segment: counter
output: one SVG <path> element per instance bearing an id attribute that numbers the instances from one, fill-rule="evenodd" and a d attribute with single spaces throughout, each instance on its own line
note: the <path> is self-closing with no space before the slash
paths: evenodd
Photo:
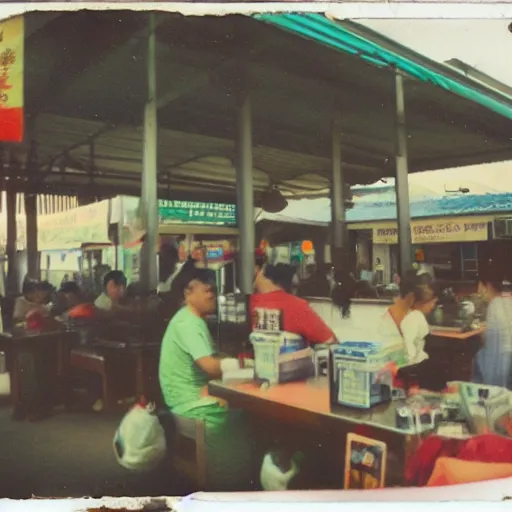
<path id="1" fill-rule="evenodd" d="M 227 401 L 231 408 L 244 410 L 248 415 L 259 442 L 270 442 L 276 439 L 295 450 L 302 449 L 310 443 L 315 451 L 321 451 L 325 472 L 322 472 L 320 486 L 339 488 L 343 487 L 346 435 L 352 432 L 384 442 L 388 445 L 388 469 L 386 477 L 386 486 L 405 485 L 405 465 L 409 456 L 416 448 L 421 438 L 416 434 L 395 428 L 395 403 L 384 404 L 369 410 L 361 410 L 341 407 L 332 412 L 329 402 L 329 386 L 327 377 L 321 377 L 304 382 L 295 382 L 271 387 L 264 391 L 255 383 L 235 383 L 227 384 L 217 381 L 210 382 L 208 389 L 209 394 Z M 325 474 L 335 478 L 330 480 L 323 480 Z"/>

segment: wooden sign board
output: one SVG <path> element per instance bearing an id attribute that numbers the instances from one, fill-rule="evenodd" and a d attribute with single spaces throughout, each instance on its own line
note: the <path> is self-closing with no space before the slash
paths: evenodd
<path id="1" fill-rule="evenodd" d="M 363 490 L 384 488 L 386 472 L 387 448 L 386 443 L 352 433 L 347 434 L 345 461 L 345 468 L 344 489 L 365 489 Z"/>

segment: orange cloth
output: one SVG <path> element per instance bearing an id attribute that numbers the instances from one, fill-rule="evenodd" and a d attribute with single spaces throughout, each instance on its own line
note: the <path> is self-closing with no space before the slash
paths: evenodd
<path id="1" fill-rule="evenodd" d="M 470 483 L 512 477 L 512 463 L 490 463 L 471 461 L 466 461 L 448 457 L 439 457 L 436 462 L 434 469 L 426 486 L 432 487 Z"/>

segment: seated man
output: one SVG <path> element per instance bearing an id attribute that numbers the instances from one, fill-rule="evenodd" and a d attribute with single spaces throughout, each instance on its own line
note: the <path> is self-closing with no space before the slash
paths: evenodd
<path id="1" fill-rule="evenodd" d="M 216 464 L 215 471 L 208 471 L 209 485 L 216 490 L 234 490 L 240 486 L 245 486 L 251 480 L 247 472 L 251 470 L 250 457 L 252 448 L 250 435 L 245 434 L 243 422 L 232 423 L 233 415 L 217 398 L 207 396 L 207 385 L 209 380 L 221 378 L 223 371 L 229 367 L 238 366 L 238 360 L 222 359 L 217 355 L 205 318 L 216 310 L 215 276 L 211 270 L 196 267 L 194 261 L 190 260 L 184 266 L 173 282 L 173 293 L 181 296 L 183 306 L 171 319 L 162 342 L 159 367 L 159 380 L 165 404 L 174 415 L 204 421 L 207 429 L 207 461 Z M 237 453 L 235 459 L 231 460 L 227 453 Z"/>
<path id="2" fill-rule="evenodd" d="M 251 296 L 250 305 L 250 311 L 252 319 L 253 329 L 265 331 L 281 330 L 300 335 L 311 344 L 329 344 L 335 342 L 335 337 L 332 331 L 314 311 L 305 300 L 285 291 L 289 278 L 289 265 L 282 264 L 274 265 L 256 265 L 254 282 L 256 292 Z"/>
<path id="3" fill-rule="evenodd" d="M 94 303 L 95 307 L 104 311 L 112 311 L 120 308 L 119 303 L 126 293 L 127 280 L 123 272 L 118 270 L 113 270 L 106 274 L 103 281 L 103 287 L 104 291 L 97 298 Z"/>

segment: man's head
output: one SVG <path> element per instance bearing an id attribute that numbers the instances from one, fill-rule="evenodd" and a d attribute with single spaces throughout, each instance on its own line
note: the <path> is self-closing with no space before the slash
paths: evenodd
<path id="1" fill-rule="evenodd" d="M 267 293 L 272 291 L 283 290 L 291 293 L 293 277 L 295 272 L 292 266 L 285 264 L 279 263 L 275 265 L 266 264 L 262 268 L 256 267 L 256 272 L 254 284 L 255 288 L 258 293 Z"/>
<path id="2" fill-rule="evenodd" d="M 417 303 L 422 303 L 431 301 L 434 297 L 434 293 L 432 288 L 431 277 L 427 274 L 418 275 L 417 270 L 411 270 L 404 275 L 400 280 L 400 295 L 410 309 Z"/>
<path id="3" fill-rule="evenodd" d="M 194 260 L 189 260 L 183 266 L 178 275 L 173 282 L 172 289 L 172 293 L 180 297 L 189 308 L 199 316 L 203 317 L 215 312 L 217 304 L 216 281 L 215 274 L 212 270 L 204 268 L 198 268 Z"/>
<path id="4" fill-rule="evenodd" d="M 503 280 L 498 276 L 496 272 L 492 272 L 491 270 L 486 270 L 488 271 L 481 272 L 478 282 L 478 292 L 483 300 L 488 302 L 496 296 L 501 294 L 503 290 Z"/>
<path id="5" fill-rule="evenodd" d="M 40 287 L 40 283 L 37 281 L 32 279 L 28 279 L 23 283 L 22 292 L 25 298 L 29 301 L 34 303 L 38 303 L 38 301 L 42 301 L 42 293 Z"/>
<path id="6" fill-rule="evenodd" d="M 123 272 L 118 270 L 113 270 L 106 274 L 103 281 L 104 291 L 107 296 L 114 301 L 120 300 L 125 294 L 126 290 L 127 280 Z"/>
<path id="7" fill-rule="evenodd" d="M 81 303 L 81 291 L 77 283 L 73 281 L 69 281 L 64 283 L 63 283 L 59 291 L 59 293 L 64 299 L 66 303 L 66 307 L 69 309 Z"/>

